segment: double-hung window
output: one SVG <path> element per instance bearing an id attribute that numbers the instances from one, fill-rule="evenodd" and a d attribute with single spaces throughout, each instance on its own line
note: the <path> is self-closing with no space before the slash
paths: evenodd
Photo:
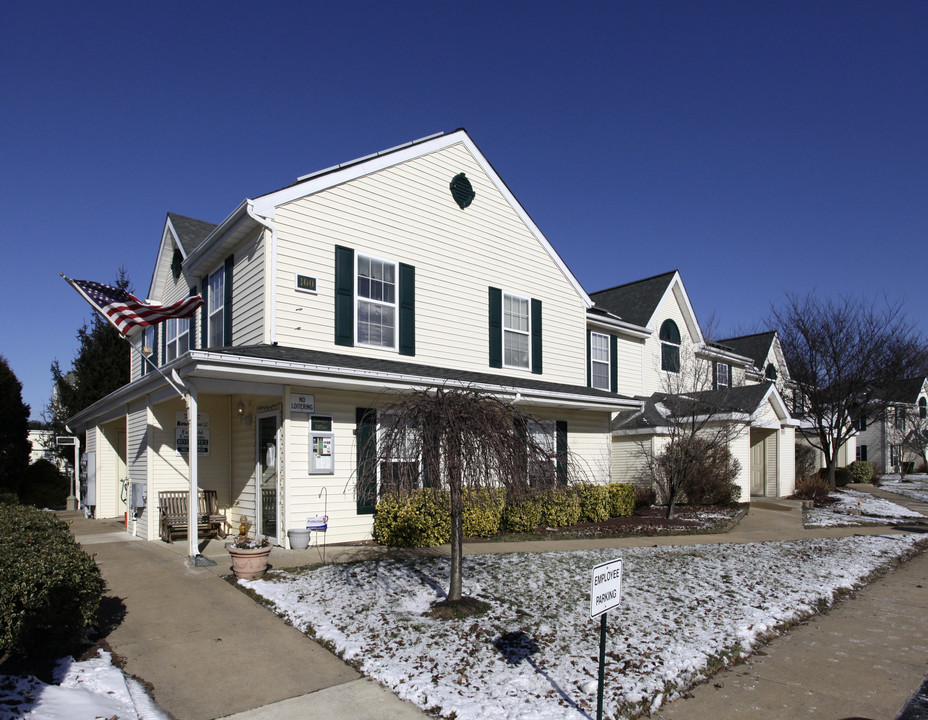
<path id="1" fill-rule="evenodd" d="M 225 269 L 221 268 L 209 276 L 208 283 L 208 313 L 207 317 L 208 329 L 207 333 L 208 347 L 221 347 L 225 345 L 224 329 L 225 325 Z"/>
<path id="2" fill-rule="evenodd" d="M 590 372 L 591 386 L 596 389 L 610 391 L 610 336 L 603 334 L 590 332 Z"/>
<path id="3" fill-rule="evenodd" d="M 412 424 L 400 429 L 395 414 L 387 412 L 380 415 L 378 454 L 382 458 L 379 468 L 379 485 L 393 491 L 398 489 L 406 490 L 421 487 L 419 450 L 420 442 L 419 432 Z"/>
<path id="4" fill-rule="evenodd" d="M 358 344 L 391 349 L 396 349 L 397 283 L 397 268 L 396 263 L 367 256 L 359 253 L 357 259 L 356 339 Z"/>
<path id="5" fill-rule="evenodd" d="M 530 420 L 528 426 L 528 431 L 534 443 L 544 454 L 544 459 L 538 457 L 537 454 L 533 454 L 528 470 L 530 484 L 534 486 L 548 486 L 556 476 L 557 465 L 556 422 L 549 420 Z"/>
<path id="6" fill-rule="evenodd" d="M 156 351 L 155 344 L 156 340 L 155 331 L 155 326 L 146 326 L 143 331 L 141 340 L 142 344 L 142 353 L 144 358 L 141 364 L 141 375 L 147 374 L 151 369 L 149 361 L 158 364 L 155 355 Z"/>
<path id="7" fill-rule="evenodd" d="M 165 322 L 165 355 L 166 361 L 170 362 L 189 350 L 189 330 L 190 320 L 186 318 L 182 319 L 171 318 Z"/>
<path id="8" fill-rule="evenodd" d="M 503 293 L 503 355 L 505 367 L 530 368 L 530 326 L 529 299 Z"/>
<path id="9" fill-rule="evenodd" d="M 719 362 L 720 363 L 716 363 L 716 384 L 718 388 L 729 387 L 730 385 L 730 367 L 728 364 Z"/>

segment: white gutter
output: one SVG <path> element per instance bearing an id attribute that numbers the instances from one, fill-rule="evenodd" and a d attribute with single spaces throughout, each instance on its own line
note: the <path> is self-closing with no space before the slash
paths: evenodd
<path id="1" fill-rule="evenodd" d="M 276 290 L 277 276 L 277 227 L 267 219 L 255 213 L 254 208 L 254 200 L 248 199 L 246 209 L 248 215 L 260 224 L 271 231 L 271 241 L 269 253 L 270 258 L 270 287 L 269 306 L 266 321 L 269 326 L 269 333 L 268 337 L 270 345 L 276 345 L 276 306 L 277 294 Z"/>
<path id="2" fill-rule="evenodd" d="M 587 324 L 593 326 L 609 330 L 636 338 L 641 339 L 646 339 L 652 335 L 654 331 L 615 318 L 599 316 L 587 313 Z"/>

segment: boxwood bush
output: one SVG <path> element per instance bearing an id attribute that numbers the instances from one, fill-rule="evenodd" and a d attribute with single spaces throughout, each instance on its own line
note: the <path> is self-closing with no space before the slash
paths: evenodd
<path id="1" fill-rule="evenodd" d="M 580 522 L 600 522 L 610 518 L 610 495 L 607 485 L 583 483 L 575 486 L 574 490 L 579 500 L 580 508 Z"/>
<path id="2" fill-rule="evenodd" d="M 870 483 L 875 473 L 875 465 L 867 461 L 855 461 L 846 467 L 850 473 L 852 478 L 851 482 L 858 483 Z"/>
<path id="3" fill-rule="evenodd" d="M 491 537 L 499 532 L 506 496 L 505 491 L 500 488 L 482 488 L 464 491 L 463 533 L 465 537 Z"/>
<path id="4" fill-rule="evenodd" d="M 609 483 L 606 487 L 609 499 L 609 517 L 626 517 L 632 515 L 636 505 L 636 498 L 637 498 L 635 486 L 629 483 Z"/>
<path id="5" fill-rule="evenodd" d="M 423 547 L 439 545 L 450 541 L 450 501 L 445 493 L 436 494 L 433 490 L 416 490 L 402 495 L 390 493 L 383 495 L 377 504 L 374 521 L 374 536 L 377 542 L 383 545 L 405 547 Z"/>
<path id="6" fill-rule="evenodd" d="M 565 487 L 555 487 L 541 494 L 541 525 L 555 528 L 573 525 L 579 522 L 581 510 L 579 497 L 577 493 Z"/>
<path id="7" fill-rule="evenodd" d="M 515 499 L 510 499 L 504 507 L 501 522 L 501 530 L 505 532 L 516 533 L 532 532 L 541 524 L 542 514 L 541 498 L 536 494 L 527 494 Z"/>
<path id="8" fill-rule="evenodd" d="M 21 505 L 0 503 L 0 651 L 39 658 L 58 658 L 73 652 L 95 620 L 104 586 L 104 582 L 93 557 L 84 552 L 71 535 L 67 524 L 52 513 Z"/>

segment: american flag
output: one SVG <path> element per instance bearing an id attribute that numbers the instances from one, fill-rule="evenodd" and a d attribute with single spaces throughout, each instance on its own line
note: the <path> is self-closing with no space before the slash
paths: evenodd
<path id="1" fill-rule="evenodd" d="M 134 328 L 154 325 L 172 318 L 188 318 L 201 306 L 203 301 L 200 295 L 191 296 L 170 305 L 160 305 L 143 302 L 127 291 L 93 281 L 75 280 L 64 278 L 89 302 L 113 323 L 121 333 L 125 334 Z"/>

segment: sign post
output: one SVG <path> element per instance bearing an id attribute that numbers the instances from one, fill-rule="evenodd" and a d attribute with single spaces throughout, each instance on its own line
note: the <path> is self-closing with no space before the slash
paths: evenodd
<path id="1" fill-rule="evenodd" d="M 590 605 L 590 619 L 601 616 L 597 705 L 597 720 L 603 720 L 603 702 L 604 692 L 606 632 L 608 611 L 619 604 L 621 597 L 622 559 L 615 559 L 595 566 L 592 571 L 591 580 Z"/>

